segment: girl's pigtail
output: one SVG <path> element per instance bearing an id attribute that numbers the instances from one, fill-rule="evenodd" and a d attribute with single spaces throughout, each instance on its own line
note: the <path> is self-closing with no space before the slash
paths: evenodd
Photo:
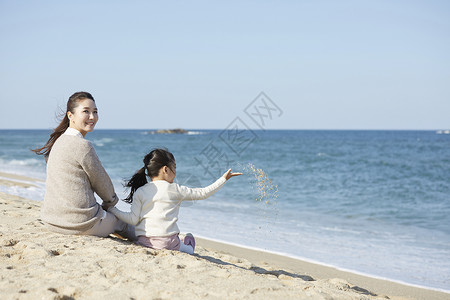
<path id="1" fill-rule="evenodd" d="M 130 192 L 128 196 L 123 201 L 127 202 L 128 203 L 132 203 L 133 199 L 134 192 L 139 188 L 144 185 L 147 184 L 147 180 L 145 172 L 145 167 L 143 167 L 134 174 L 129 181 L 127 181 L 124 185 L 125 187 L 130 188 Z"/>

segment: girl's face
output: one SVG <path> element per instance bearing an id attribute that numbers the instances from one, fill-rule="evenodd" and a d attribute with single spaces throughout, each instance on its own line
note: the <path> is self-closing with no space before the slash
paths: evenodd
<path id="1" fill-rule="evenodd" d="M 78 106 L 74 109 L 74 113 L 70 112 L 67 113 L 71 124 L 68 126 L 77 130 L 84 136 L 89 132 L 92 132 L 98 120 L 98 113 L 97 108 L 94 101 L 90 99 L 85 99 L 78 102 Z"/>
<path id="2" fill-rule="evenodd" d="M 176 176 L 176 165 L 174 164 L 169 167 L 165 167 L 167 168 L 167 179 L 166 179 L 169 183 L 173 183 L 174 180 Z"/>
<path id="3" fill-rule="evenodd" d="M 159 174 L 157 178 L 152 178 L 152 180 L 156 180 L 161 179 L 166 181 L 170 183 L 173 183 L 174 180 L 176 175 L 176 165 L 174 164 L 169 167 L 168 166 L 164 166 L 160 169 Z"/>

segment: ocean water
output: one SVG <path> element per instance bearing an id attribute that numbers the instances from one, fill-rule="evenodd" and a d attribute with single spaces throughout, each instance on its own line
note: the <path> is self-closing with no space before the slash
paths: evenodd
<path id="1" fill-rule="evenodd" d="M 207 186 L 231 167 L 236 171 L 242 171 L 244 175 L 231 179 L 217 194 L 206 200 L 183 203 L 180 211 L 179 226 L 183 232 L 191 232 L 195 235 L 299 258 L 369 275 L 450 292 L 450 135 L 438 134 L 434 131 L 352 131 L 250 130 L 238 132 L 214 130 L 194 130 L 182 135 L 166 135 L 150 134 L 144 130 L 97 130 L 85 137 L 93 142 L 105 168 L 112 178 L 117 193 L 122 199 L 127 194 L 121 184 L 143 165 L 143 156 L 154 147 L 167 147 L 175 156 L 177 163 L 177 182 L 192 187 Z M 44 144 L 48 137 L 49 130 L 0 130 L 0 172 L 10 172 L 45 179 L 45 163 L 42 157 L 35 156 L 29 149 Z M 23 188 L 0 186 L 0 190 L 41 201 L 45 192 L 45 183 L 36 183 L 37 187 Z M 122 201 L 118 206 L 126 211 L 129 206 Z"/>

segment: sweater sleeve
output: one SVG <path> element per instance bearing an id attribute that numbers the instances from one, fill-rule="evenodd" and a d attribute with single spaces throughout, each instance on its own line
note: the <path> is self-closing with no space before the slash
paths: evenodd
<path id="1" fill-rule="evenodd" d="M 190 188 L 185 186 L 181 186 L 177 185 L 178 198 L 183 201 L 186 200 L 202 200 L 207 198 L 211 196 L 215 193 L 225 184 L 226 180 L 223 176 L 219 178 L 215 182 L 208 186 L 203 188 Z"/>
<path id="2" fill-rule="evenodd" d="M 93 190 L 103 200 L 103 204 L 107 207 L 114 206 L 118 202 L 118 198 L 114 190 L 114 188 L 110 178 L 106 172 L 99 159 L 94 148 L 89 141 L 86 145 L 87 149 L 86 153 L 83 157 L 80 162 L 80 164 L 86 173 L 88 177 Z"/>
<path id="3" fill-rule="evenodd" d="M 107 211 L 113 214 L 119 219 L 124 222 L 131 225 L 136 225 L 140 222 L 141 218 L 142 202 L 140 198 L 135 195 L 133 197 L 133 201 L 131 207 L 131 211 L 129 212 L 124 212 L 115 207 L 109 207 Z"/>

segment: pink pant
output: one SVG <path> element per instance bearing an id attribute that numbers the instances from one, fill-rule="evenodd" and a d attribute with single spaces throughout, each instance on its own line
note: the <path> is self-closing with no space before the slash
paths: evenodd
<path id="1" fill-rule="evenodd" d="M 140 245 L 151 248 L 156 249 L 178 250 L 179 250 L 180 246 L 180 240 L 177 233 L 173 235 L 165 237 L 154 237 L 138 236 L 138 241 L 136 242 Z"/>
<path id="2" fill-rule="evenodd" d="M 185 242 L 181 242 L 178 233 L 167 237 L 154 237 L 138 236 L 137 244 L 142 246 L 151 248 L 156 249 L 160 249 L 175 250 L 183 252 L 190 254 L 194 254 L 195 242 L 195 238 L 191 235 L 186 237 L 184 241 Z"/>

